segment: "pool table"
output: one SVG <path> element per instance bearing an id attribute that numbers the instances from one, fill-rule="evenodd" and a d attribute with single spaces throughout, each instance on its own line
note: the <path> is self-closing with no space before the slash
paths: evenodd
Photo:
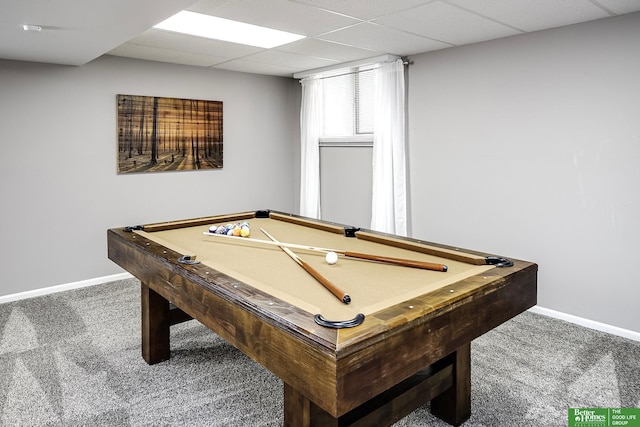
<path id="1" fill-rule="evenodd" d="M 108 257 L 141 281 L 142 357 L 151 365 L 170 358 L 170 325 L 194 318 L 279 377 L 284 383 L 284 425 L 289 426 L 380 426 L 392 424 L 429 401 L 432 414 L 457 427 L 471 414 L 470 341 L 536 304 L 537 292 L 537 267 L 535 263 L 308 218 L 277 211 L 263 210 L 108 229 Z M 314 248 L 332 248 L 343 251 L 446 265 L 446 272 L 342 256 L 331 266 L 325 259 L 325 253 Z M 319 275 L 351 296 L 346 304 L 277 245 L 260 242 L 270 240 L 263 230 L 305 262 Z M 210 226 L 247 221 L 252 235 L 243 240 L 209 235 Z"/>

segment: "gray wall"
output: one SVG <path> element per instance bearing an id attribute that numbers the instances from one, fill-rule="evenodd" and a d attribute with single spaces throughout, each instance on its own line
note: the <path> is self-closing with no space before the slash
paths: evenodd
<path id="1" fill-rule="evenodd" d="M 133 60 L 106 56 L 82 67 L 70 67 L 0 60 L 0 141 L 1 157 L 0 296 L 106 276 L 123 272 L 106 256 L 106 230 L 110 227 L 265 208 L 293 211 L 296 188 L 293 164 L 299 158 L 299 84 L 289 79 Z M 118 175 L 116 171 L 116 98 L 117 93 L 222 100 L 224 110 L 224 168 L 220 170 Z"/>
<path id="2" fill-rule="evenodd" d="M 626 16 L 419 55 L 409 69 L 408 86 L 410 201 L 410 231 L 415 237 L 539 262 L 539 302 L 540 306 L 640 333 L 640 283 L 632 269 L 636 265 L 640 238 L 640 31 L 640 13 Z M 80 68 L 0 61 L 0 146 L 2 150 L 0 245 L 0 296 L 113 274 L 122 271 L 106 259 L 105 231 L 108 227 L 266 207 L 289 211 L 298 210 L 300 85 L 292 80 L 105 57 Z M 202 98 L 224 101 L 225 163 L 224 170 L 141 175 L 116 175 L 115 93 Z"/>
<path id="3" fill-rule="evenodd" d="M 420 238 L 522 258 L 539 263 L 539 306 L 634 331 L 640 332 L 640 277 L 634 270 L 639 263 L 640 219 L 640 13 L 577 25 L 416 56 L 409 70 L 409 149 L 413 235 Z"/>

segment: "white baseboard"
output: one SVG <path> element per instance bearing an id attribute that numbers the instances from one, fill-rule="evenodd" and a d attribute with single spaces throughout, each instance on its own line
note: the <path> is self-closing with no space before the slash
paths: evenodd
<path id="1" fill-rule="evenodd" d="M 0 304 L 40 296 L 75 289 L 97 285 L 119 280 L 127 279 L 134 277 L 128 273 L 117 274 L 91 279 L 65 284 L 44 288 L 3 296 L 0 296 Z"/>
<path id="2" fill-rule="evenodd" d="M 528 310 L 529 311 L 538 314 L 562 320 L 592 329 L 640 342 L 640 332 L 633 331 L 617 327 L 610 325 L 587 319 L 553 310 L 538 306 L 535 306 Z"/>
<path id="3" fill-rule="evenodd" d="M 114 281 L 128 279 L 134 277 L 128 273 L 121 273 L 112 275 L 44 288 L 4 296 L 0 296 L 0 304 L 54 293 L 102 284 Z M 538 306 L 535 306 L 527 311 L 538 314 L 562 320 L 592 329 L 640 342 L 640 332 L 636 332 L 568 314 Z"/>

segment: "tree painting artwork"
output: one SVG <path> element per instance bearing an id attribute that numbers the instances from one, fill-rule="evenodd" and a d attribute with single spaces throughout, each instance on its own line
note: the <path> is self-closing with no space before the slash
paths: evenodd
<path id="1" fill-rule="evenodd" d="M 156 172 L 213 169 L 223 168 L 223 103 L 219 101 L 200 100 L 117 94 L 118 173 Z"/>

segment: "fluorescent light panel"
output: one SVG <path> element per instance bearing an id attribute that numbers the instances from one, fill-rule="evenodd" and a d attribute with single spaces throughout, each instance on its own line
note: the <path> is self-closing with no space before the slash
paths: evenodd
<path id="1" fill-rule="evenodd" d="M 25 31 L 40 32 L 42 31 L 42 27 L 37 25 L 28 24 L 24 24 L 23 26 L 23 30 Z"/>
<path id="2" fill-rule="evenodd" d="M 188 11 L 182 11 L 153 27 L 170 31 L 241 44 L 265 48 L 270 48 L 286 44 L 304 38 L 305 36 L 240 22 Z"/>

